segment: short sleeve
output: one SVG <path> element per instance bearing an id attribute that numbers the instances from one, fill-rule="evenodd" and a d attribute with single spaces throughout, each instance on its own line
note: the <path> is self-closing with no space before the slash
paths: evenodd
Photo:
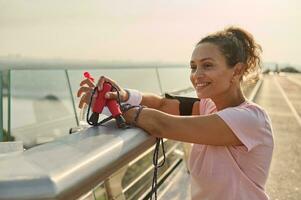
<path id="1" fill-rule="evenodd" d="M 254 106 L 249 106 L 247 107 L 235 107 L 227 108 L 216 113 L 220 117 L 221 117 L 243 144 L 247 147 L 248 151 L 250 151 L 258 145 L 263 144 L 267 133 L 265 122 L 266 122 L 266 117 L 265 113 L 261 109 Z"/>
<path id="2" fill-rule="evenodd" d="M 211 114 L 215 112 L 216 112 L 216 107 L 214 103 L 211 99 L 206 98 L 204 99 L 200 99 L 199 109 L 200 113 L 200 115 L 206 115 Z"/>

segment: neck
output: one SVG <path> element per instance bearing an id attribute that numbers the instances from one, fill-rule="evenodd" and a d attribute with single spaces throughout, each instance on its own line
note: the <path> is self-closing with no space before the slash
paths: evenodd
<path id="1" fill-rule="evenodd" d="M 215 104 L 218 111 L 224 109 L 228 107 L 234 107 L 239 105 L 246 101 L 246 99 L 244 96 L 242 91 L 240 87 L 238 89 L 231 92 L 227 92 L 216 97 L 212 98 L 212 100 Z"/>

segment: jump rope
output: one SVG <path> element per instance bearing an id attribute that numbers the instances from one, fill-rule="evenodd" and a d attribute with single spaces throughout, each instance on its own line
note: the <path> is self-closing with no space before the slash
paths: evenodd
<path id="1" fill-rule="evenodd" d="M 133 108 L 138 108 L 138 112 L 140 112 L 144 106 L 139 105 L 135 106 L 128 104 L 121 104 L 120 93 L 118 89 L 113 85 L 109 82 L 104 82 L 102 91 L 97 91 L 97 87 L 94 88 L 91 95 L 90 100 L 88 107 L 86 118 L 87 123 L 92 126 L 103 126 L 103 124 L 109 121 L 114 118 L 116 122 L 118 128 L 125 129 L 133 127 L 135 125 L 127 125 L 121 114 Z M 156 142 L 153 154 L 153 160 L 152 158 L 154 169 L 153 174 L 152 185 L 150 194 L 149 199 L 152 200 L 154 194 L 154 199 L 157 200 L 157 193 L 158 183 L 157 179 L 158 175 L 158 169 L 164 165 L 166 158 L 165 152 L 164 143 L 162 138 L 156 138 Z M 110 111 L 112 115 L 98 122 L 99 118 L 99 114 L 103 111 L 104 106 L 107 106 Z M 105 93 L 116 90 L 117 94 L 117 101 L 112 99 L 108 100 L 104 98 Z M 90 112 L 92 105 L 92 101 L 94 96 L 97 92 L 97 96 L 95 102 L 93 106 L 93 112 L 90 116 Z M 163 157 L 163 161 L 159 162 L 159 157 L 160 145 L 161 145 Z M 87 78 L 93 81 L 94 80 L 87 71 L 85 72 L 84 75 Z M 134 121 L 138 121 L 137 120 L 139 113 L 137 113 L 136 117 L 135 117 Z"/>

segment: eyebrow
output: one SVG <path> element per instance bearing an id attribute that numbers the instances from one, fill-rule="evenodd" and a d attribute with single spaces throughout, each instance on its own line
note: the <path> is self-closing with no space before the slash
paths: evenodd
<path id="1" fill-rule="evenodd" d="M 205 57 L 207 58 L 202 58 L 201 60 L 197 60 L 197 61 L 202 62 L 206 60 L 210 60 L 214 61 L 214 59 L 210 57 Z M 191 62 L 190 60 L 190 63 L 194 63 L 193 59 Z"/>

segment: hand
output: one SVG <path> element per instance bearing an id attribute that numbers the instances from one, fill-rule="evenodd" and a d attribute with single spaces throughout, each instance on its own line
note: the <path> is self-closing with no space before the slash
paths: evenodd
<path id="1" fill-rule="evenodd" d="M 79 108 L 82 109 L 84 105 L 84 104 L 88 105 L 90 101 L 93 90 L 95 87 L 93 81 L 88 78 L 86 79 L 85 79 L 80 83 L 80 87 L 77 93 L 77 97 L 80 97 L 84 92 L 84 94 L 81 98 L 79 104 Z"/>
<path id="2" fill-rule="evenodd" d="M 120 97 L 120 101 L 123 102 L 127 101 L 129 97 L 128 98 L 128 93 L 113 80 L 107 77 L 103 76 L 101 76 L 97 83 L 98 91 L 101 91 L 103 86 L 104 81 L 105 82 L 108 82 L 112 84 L 113 87 L 117 90 L 118 90 Z M 118 96 L 117 91 L 110 91 L 112 92 L 107 92 L 105 96 L 106 99 L 113 99 L 117 100 L 118 98 Z"/>
<path id="3" fill-rule="evenodd" d="M 80 87 L 77 93 L 77 97 L 80 97 L 84 92 L 84 94 L 81 98 L 79 105 L 79 108 L 82 108 L 84 104 L 89 104 L 93 90 L 95 87 L 94 82 L 87 78 L 80 83 Z M 101 91 L 104 82 L 108 82 L 112 84 L 119 92 L 121 102 L 127 101 L 128 99 L 128 95 L 126 91 L 122 88 L 113 80 L 107 77 L 103 76 L 102 75 L 99 79 L 97 84 L 96 87 L 98 87 L 98 91 Z M 105 98 L 108 99 L 118 99 L 117 92 L 118 91 L 114 91 L 112 92 L 107 92 Z M 92 100 L 92 107 L 97 96 L 97 93 L 96 93 Z"/>

